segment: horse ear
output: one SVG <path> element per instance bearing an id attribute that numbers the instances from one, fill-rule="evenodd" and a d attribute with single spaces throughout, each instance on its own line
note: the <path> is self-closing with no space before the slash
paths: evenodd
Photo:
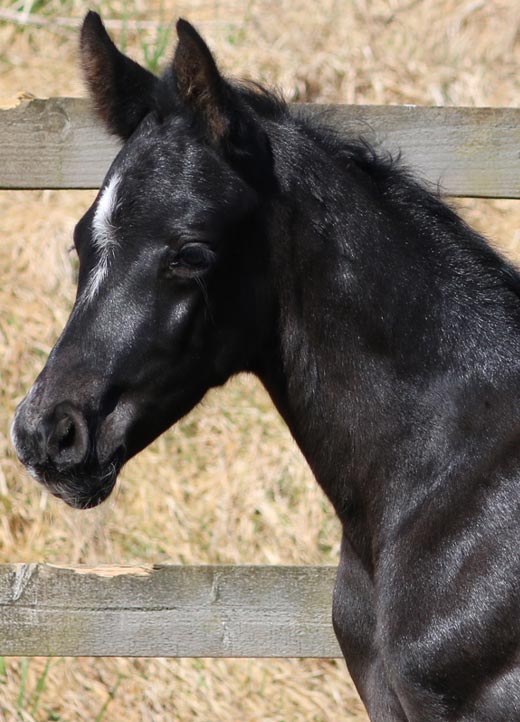
<path id="1" fill-rule="evenodd" d="M 110 38 L 98 14 L 91 11 L 86 16 L 82 25 L 80 41 L 80 57 L 88 88 L 95 104 L 98 114 L 105 124 L 109 131 L 127 140 L 145 115 L 152 109 L 157 79 L 154 75 L 120 52 Z"/>
<path id="2" fill-rule="evenodd" d="M 173 70 L 179 96 L 184 105 L 191 109 L 201 120 L 209 135 L 210 139 L 214 142 L 222 141 L 229 132 L 229 124 L 226 97 L 226 84 L 219 71 L 212 55 L 207 45 L 192 25 L 183 19 L 179 19 L 176 26 L 179 41 L 173 58 Z"/>
<path id="3" fill-rule="evenodd" d="M 176 25 L 179 40 L 174 56 L 172 70 L 176 85 L 178 99 L 198 118 L 210 141 L 221 149 L 229 161 L 250 185 L 258 189 L 271 185 L 273 176 L 273 164 L 270 143 L 266 134 L 257 123 L 252 112 L 247 110 L 236 89 L 223 78 L 207 45 L 192 25 L 181 18 Z"/>

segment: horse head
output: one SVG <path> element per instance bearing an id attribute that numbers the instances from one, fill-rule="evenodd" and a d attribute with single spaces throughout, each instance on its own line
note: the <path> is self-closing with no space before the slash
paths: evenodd
<path id="1" fill-rule="evenodd" d="M 224 80 L 206 44 L 191 25 L 181 19 L 177 24 L 178 44 L 171 65 L 160 79 L 121 53 L 109 37 L 98 15 L 90 12 L 84 21 L 81 37 L 81 57 L 87 83 L 98 114 L 108 130 L 124 141 L 94 202 L 75 228 L 74 245 L 79 257 L 79 276 L 76 300 L 67 323 L 38 378 L 17 411 L 11 432 L 18 456 L 36 478 L 70 505 L 80 508 L 95 506 L 110 494 L 121 466 L 192 408 L 209 388 L 223 383 L 235 372 L 254 368 L 260 347 L 268 342 L 269 295 L 267 289 L 265 248 L 258 241 L 262 225 L 261 211 L 273 189 L 273 161 L 268 136 L 248 97 L 252 93 Z"/>

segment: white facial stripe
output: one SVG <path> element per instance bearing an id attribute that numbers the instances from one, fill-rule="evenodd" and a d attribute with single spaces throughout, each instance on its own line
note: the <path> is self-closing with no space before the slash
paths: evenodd
<path id="1" fill-rule="evenodd" d="M 117 192 L 120 181 L 120 176 L 116 174 L 111 179 L 103 191 L 97 205 L 93 221 L 94 235 L 94 242 L 97 248 L 101 253 L 114 243 L 114 227 L 112 224 L 112 216 L 117 204 Z"/>
<path id="2" fill-rule="evenodd" d="M 117 242 L 115 236 L 115 227 L 112 222 L 112 216 L 117 204 L 117 192 L 121 178 L 117 174 L 112 177 L 102 193 L 97 205 L 93 221 L 93 242 L 98 255 L 98 262 L 92 270 L 82 298 L 83 303 L 89 303 L 96 295 L 102 282 L 108 273 L 110 257 Z"/>
<path id="3" fill-rule="evenodd" d="M 108 272 L 108 255 L 105 251 L 100 257 L 96 266 L 92 269 L 85 289 L 81 300 L 83 304 L 87 304 L 93 300 L 97 293 L 102 283 Z"/>

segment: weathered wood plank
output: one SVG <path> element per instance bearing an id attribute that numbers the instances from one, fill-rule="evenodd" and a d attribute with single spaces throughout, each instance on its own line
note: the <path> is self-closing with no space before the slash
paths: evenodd
<path id="1" fill-rule="evenodd" d="M 0 564 L 0 656 L 128 656 L 219 657 L 341 657 L 331 624 L 331 596 L 335 573 L 333 567 L 182 566 L 71 568 L 39 564 Z"/>
<path id="2" fill-rule="evenodd" d="M 120 145 L 117 140 L 107 135 L 93 118 L 87 102 L 83 99 L 63 98 L 21 100 L 12 108 L 0 109 L 0 188 L 18 188 L 23 189 L 36 188 L 98 188 Z"/>
<path id="3" fill-rule="evenodd" d="M 371 143 L 395 154 L 401 152 L 403 162 L 420 178 L 434 185 L 443 195 L 456 196 L 502 198 L 520 198 L 520 109 L 510 108 L 428 107 L 406 106 L 329 106 L 324 116 L 328 123 L 347 136 L 361 136 Z M 320 113 L 320 107 L 308 105 L 309 113 Z"/>
<path id="4" fill-rule="evenodd" d="M 520 198 L 520 108 L 445 108 L 401 106 L 328 106 L 306 105 L 303 112 L 323 115 L 324 121 L 346 135 L 364 138 L 394 153 L 400 150 L 404 160 L 418 176 L 440 187 L 445 195 L 485 197 Z M 17 106 L 0 110 L 0 188 L 97 188 L 118 149 L 118 143 L 108 136 L 93 119 L 86 99 L 54 98 L 47 100 L 21 101 Z"/>

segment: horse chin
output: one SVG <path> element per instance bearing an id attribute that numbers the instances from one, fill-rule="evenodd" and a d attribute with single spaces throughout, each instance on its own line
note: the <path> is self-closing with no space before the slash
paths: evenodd
<path id="1" fill-rule="evenodd" d="M 33 467 L 28 467 L 29 473 L 53 495 L 61 500 L 72 508 L 84 510 L 98 506 L 108 498 L 115 486 L 120 469 L 122 465 L 117 459 L 110 463 L 106 469 L 98 469 L 94 472 L 90 471 L 59 472 L 55 470 Z"/>

